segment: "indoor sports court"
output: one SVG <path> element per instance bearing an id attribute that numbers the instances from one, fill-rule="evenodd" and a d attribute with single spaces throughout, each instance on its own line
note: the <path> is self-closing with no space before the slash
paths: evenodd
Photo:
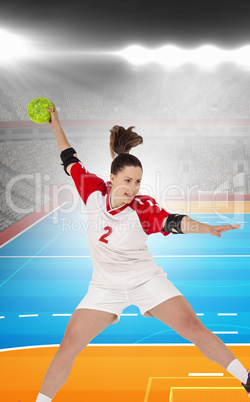
<path id="1" fill-rule="evenodd" d="M 5 369 L 2 373 L 1 397 L 5 401 L 33 401 L 43 376 L 61 341 L 70 316 L 79 302 L 87 291 L 93 270 L 86 235 L 87 221 L 86 208 L 75 191 L 70 178 L 65 177 L 66 184 L 44 186 L 43 200 L 50 196 L 50 201 L 11 226 L 1 233 L 1 337 L 1 360 Z M 196 347 L 155 318 L 142 317 L 137 306 L 131 305 L 124 310 L 119 322 L 108 327 L 92 341 L 76 359 L 68 381 L 56 396 L 54 401 L 66 401 L 70 398 L 75 401 L 92 400 L 114 401 L 118 398 L 124 401 L 165 401 L 228 400 L 229 396 L 235 401 L 245 400 L 247 396 L 237 380 L 219 366 L 205 358 Z M 249 283 L 249 194 L 231 194 L 225 190 L 210 191 L 206 190 L 185 194 L 180 191 L 176 196 L 177 187 L 160 188 L 162 176 L 160 170 L 158 183 L 150 177 L 151 172 L 145 168 L 145 182 L 151 180 L 157 187 L 151 188 L 152 192 L 162 191 L 166 198 L 159 201 L 169 212 L 185 213 L 197 221 L 213 225 L 220 224 L 242 224 L 239 230 L 225 233 L 219 238 L 204 234 L 170 235 L 165 238 L 161 233 L 149 235 L 147 244 L 157 264 L 167 272 L 168 278 L 187 299 L 204 325 L 220 337 L 245 366 L 249 360 Z M 13 142 L 21 155 L 24 146 L 30 142 L 34 155 L 44 142 L 44 149 L 54 148 L 48 133 L 36 148 L 31 132 L 26 140 Z M 98 163 L 98 147 L 103 148 L 103 138 L 85 141 L 96 149 L 97 161 L 89 159 L 89 164 L 94 172 Z M 77 135 L 74 139 L 79 155 L 85 152 Z M 145 151 L 152 151 L 150 137 L 145 136 Z M 39 179 L 34 175 L 29 185 L 35 180 L 35 186 L 39 188 Z M 155 137 L 155 148 L 164 139 Z M 183 144 L 181 154 L 185 149 L 185 137 L 178 140 Z M 15 387 L 10 381 L 15 376 Z M 27 132 L 34 130 L 27 126 Z M 169 147 L 173 146 L 169 138 Z M 186 178 L 180 171 L 180 177 Z M 14 127 L 11 135 L 15 135 Z M 91 133 L 91 127 L 86 128 Z"/>
<path id="2" fill-rule="evenodd" d="M 248 402 L 250 394 L 250 104 L 250 28 L 249 21 L 250 5 L 244 0 L 234 3 L 212 2 L 114 1 L 80 1 L 42 3 L 23 0 L 19 2 L 4 2 L 0 12 L 0 327 L 0 402 L 52 402 L 83 402 Z M 138 196 L 152 197 L 159 207 L 174 215 L 185 215 L 205 225 L 240 225 L 239 229 L 226 231 L 220 236 L 201 233 L 171 234 L 165 236 L 160 232 L 148 235 L 147 245 L 155 263 L 166 273 L 167 277 L 188 301 L 195 312 L 192 323 L 197 323 L 197 318 L 229 348 L 236 358 L 231 372 L 204 356 L 196 346 L 156 318 L 143 317 L 137 305 L 130 305 L 123 310 L 120 319 L 93 338 L 76 358 L 67 381 L 54 396 L 55 384 L 70 359 L 60 365 L 48 389 L 41 391 L 46 373 L 60 346 L 70 319 L 76 308 L 88 291 L 94 267 L 90 253 L 89 231 L 98 236 L 99 226 L 91 226 L 86 205 L 82 201 L 71 176 L 65 174 L 61 153 L 72 147 L 77 156 L 86 170 L 107 182 L 110 178 L 113 150 L 119 158 L 120 150 L 111 146 L 110 140 L 114 126 L 132 130 L 144 139 L 129 152 L 142 162 L 143 174 Z M 127 243 L 121 253 L 114 247 L 120 266 L 126 251 L 129 262 L 140 260 L 134 253 L 135 246 L 129 236 L 131 250 Z M 56 111 L 41 110 L 41 100 L 56 105 Z M 138 220 L 140 204 L 132 211 Z M 60 148 L 57 141 L 63 138 L 62 130 L 68 142 L 62 142 Z M 56 115 L 60 120 L 62 132 L 57 124 L 55 139 Z M 140 223 L 147 220 L 140 208 Z M 107 248 L 105 256 L 111 259 L 111 248 Z M 124 236 L 116 237 L 124 245 Z M 241 381 L 248 375 L 244 388 Z M 37 98 L 40 109 L 35 108 Z M 140 225 L 140 235 L 145 236 Z M 89 328 L 85 320 L 86 333 Z"/>

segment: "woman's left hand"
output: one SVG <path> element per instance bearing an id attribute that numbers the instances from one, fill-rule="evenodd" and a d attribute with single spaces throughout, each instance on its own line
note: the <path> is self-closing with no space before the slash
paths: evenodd
<path id="1" fill-rule="evenodd" d="M 239 229 L 241 225 L 239 224 L 235 225 L 226 225 L 214 226 L 210 226 L 210 228 L 209 233 L 214 236 L 221 237 L 221 233 L 230 230 Z"/>

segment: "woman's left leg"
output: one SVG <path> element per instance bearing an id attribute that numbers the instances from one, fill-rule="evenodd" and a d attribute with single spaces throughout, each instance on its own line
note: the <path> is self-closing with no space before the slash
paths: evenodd
<path id="1" fill-rule="evenodd" d="M 148 311 L 151 316 L 160 320 L 180 335 L 195 344 L 202 353 L 210 360 L 219 364 L 226 369 L 231 362 L 236 359 L 236 358 L 226 345 L 218 337 L 205 327 L 199 319 L 189 303 L 184 297 L 179 295 L 167 300 Z"/>

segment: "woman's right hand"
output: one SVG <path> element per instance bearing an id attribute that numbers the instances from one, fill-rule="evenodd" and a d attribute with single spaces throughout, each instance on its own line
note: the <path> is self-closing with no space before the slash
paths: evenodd
<path id="1" fill-rule="evenodd" d="M 47 107 L 47 109 L 50 113 L 51 115 L 51 121 L 48 122 L 51 127 L 53 128 L 53 125 L 57 123 L 59 123 L 60 124 L 58 115 L 58 111 L 57 111 L 56 107 L 53 102 L 51 102 L 53 106 L 54 110 L 54 111 L 49 107 Z"/>

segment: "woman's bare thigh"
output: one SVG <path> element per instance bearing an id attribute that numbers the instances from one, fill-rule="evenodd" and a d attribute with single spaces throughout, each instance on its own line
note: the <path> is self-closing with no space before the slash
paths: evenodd
<path id="1" fill-rule="evenodd" d="M 89 342 L 105 329 L 108 325 L 112 324 L 112 323 L 117 316 L 115 314 L 103 311 L 91 309 L 76 309 L 72 315 L 69 321 L 62 341 L 60 346 L 73 350 L 76 355 L 81 352 L 85 346 L 87 346 Z"/>
<path id="2" fill-rule="evenodd" d="M 191 338 L 196 331 L 200 330 L 205 328 L 197 316 L 195 312 L 187 300 L 182 295 L 178 295 L 167 300 L 161 303 L 157 306 L 149 310 L 150 315 L 158 319 L 174 330 L 176 332 L 183 337 L 187 339 Z"/>

